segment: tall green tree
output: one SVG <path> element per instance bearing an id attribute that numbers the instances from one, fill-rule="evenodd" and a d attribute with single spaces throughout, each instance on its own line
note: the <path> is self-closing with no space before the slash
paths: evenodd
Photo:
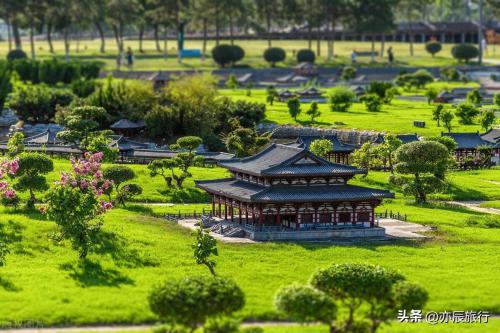
<path id="1" fill-rule="evenodd" d="M 52 160 L 45 154 L 29 152 L 25 152 L 18 155 L 17 158 L 19 162 L 19 168 L 16 174 L 17 181 L 14 187 L 17 191 L 29 191 L 29 198 L 26 206 L 30 209 L 34 209 L 36 200 L 35 193 L 37 191 L 44 191 L 49 189 L 45 176 L 47 174 L 54 169 Z"/>
<path id="2" fill-rule="evenodd" d="M 140 13 L 141 5 L 138 0 L 106 0 L 107 11 L 107 17 L 114 34 L 118 50 L 120 53 L 124 52 L 124 36 L 125 28 L 135 21 L 137 19 L 137 15 Z"/>

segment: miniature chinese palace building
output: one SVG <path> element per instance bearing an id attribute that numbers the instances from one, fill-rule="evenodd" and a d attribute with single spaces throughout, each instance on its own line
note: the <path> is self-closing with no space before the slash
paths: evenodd
<path id="1" fill-rule="evenodd" d="M 337 237 L 352 237 L 383 236 L 385 230 L 376 226 L 374 210 L 384 198 L 392 198 L 393 194 L 388 191 L 351 185 L 347 182 L 357 174 L 365 174 L 366 170 L 347 165 L 332 163 L 315 155 L 306 149 L 280 144 L 273 144 L 251 157 L 228 160 L 218 164 L 233 173 L 231 178 L 196 182 L 196 186 L 212 194 L 212 212 L 213 216 L 241 225 L 249 237 L 255 239 L 321 239 Z"/>

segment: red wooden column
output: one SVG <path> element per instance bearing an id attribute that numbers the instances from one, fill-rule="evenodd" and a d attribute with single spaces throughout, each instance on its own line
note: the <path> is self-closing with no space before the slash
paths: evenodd
<path id="1" fill-rule="evenodd" d="M 278 226 L 281 225 L 281 220 L 280 207 L 281 209 L 280 205 L 277 205 L 277 210 L 276 223 Z"/>
<path id="2" fill-rule="evenodd" d="M 215 197 L 216 197 L 214 193 L 212 196 L 212 216 L 215 216 Z"/>
<path id="3" fill-rule="evenodd" d="M 218 196 L 218 201 L 217 199 L 218 203 L 218 217 L 221 218 L 221 198 L 222 197 Z"/>
<path id="4" fill-rule="evenodd" d="M 299 229 L 299 205 L 297 204 L 295 205 L 296 215 L 296 223 L 295 228 L 298 229 Z"/>
<path id="5" fill-rule="evenodd" d="M 228 217 L 227 206 L 227 199 L 225 196 L 224 201 L 224 215 L 226 221 Z"/>
<path id="6" fill-rule="evenodd" d="M 238 201 L 238 206 L 239 222 L 238 220 L 239 224 L 242 224 L 242 206 L 240 201 Z"/>
<path id="7" fill-rule="evenodd" d="M 248 203 L 245 203 L 245 224 L 248 224 L 249 220 L 248 222 Z"/>
<path id="8" fill-rule="evenodd" d="M 230 201 L 230 214 L 231 222 L 234 222 L 234 201 L 232 198 Z"/>
<path id="9" fill-rule="evenodd" d="M 318 205 L 314 205 L 314 210 L 313 221 L 313 225 L 315 229 L 317 224 L 319 222 L 318 219 L 319 221 L 318 212 Z"/>
<path id="10" fill-rule="evenodd" d="M 256 222 L 255 215 L 255 208 L 254 204 L 251 204 L 252 212 L 252 223 L 254 226 Z"/>
<path id="11" fill-rule="evenodd" d="M 354 204 L 350 205 L 352 206 L 352 215 L 351 217 L 352 221 L 352 225 L 355 225 L 356 223 L 356 205 Z"/>
<path id="12" fill-rule="evenodd" d="M 263 213 L 262 204 L 259 204 L 259 224 L 261 228 L 263 224 Z"/>
<path id="13" fill-rule="evenodd" d="M 337 217 L 337 206 L 334 206 L 333 213 L 333 224 L 336 225 L 337 225 L 338 222 Z"/>
<path id="14" fill-rule="evenodd" d="M 370 223 L 370 227 L 374 227 L 374 217 L 375 211 L 374 213 L 375 207 L 373 206 L 371 206 L 371 214 Z"/>

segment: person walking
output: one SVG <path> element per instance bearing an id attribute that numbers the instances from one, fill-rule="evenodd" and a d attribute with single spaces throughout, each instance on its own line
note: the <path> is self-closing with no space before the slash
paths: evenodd
<path id="1" fill-rule="evenodd" d="M 394 61 L 394 56 L 392 47 L 389 47 L 387 51 L 388 59 L 389 66 L 393 66 L 392 65 Z"/>
<path id="2" fill-rule="evenodd" d="M 355 50 L 353 50 L 351 54 L 351 63 L 354 64 L 356 63 L 357 54 Z"/>
<path id="3" fill-rule="evenodd" d="M 132 50 L 130 46 L 129 48 L 128 46 L 126 56 L 127 62 L 127 66 L 130 68 L 132 68 L 134 61 L 134 55 Z"/>

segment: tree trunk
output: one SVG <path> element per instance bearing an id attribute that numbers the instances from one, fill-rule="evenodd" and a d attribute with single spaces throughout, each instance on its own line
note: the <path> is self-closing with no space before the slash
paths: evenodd
<path id="1" fill-rule="evenodd" d="M 270 14 L 267 14 L 266 17 L 266 27 L 268 35 L 267 37 L 268 39 L 268 46 L 269 48 L 272 47 L 271 34 L 271 19 Z"/>
<path id="2" fill-rule="evenodd" d="M 308 23 L 308 49 L 311 50 L 312 48 L 312 28 L 309 22 Z"/>
<path id="3" fill-rule="evenodd" d="M 99 34 L 101 42 L 100 49 L 100 53 L 105 53 L 105 37 L 103 28 L 100 23 L 101 22 L 95 22 L 95 24 Z"/>
<path id="4" fill-rule="evenodd" d="M 216 39 L 216 46 L 220 45 L 219 44 L 220 34 L 220 27 L 219 16 L 218 12 L 219 12 L 218 8 L 217 8 L 215 16 L 215 21 Z"/>
<path id="5" fill-rule="evenodd" d="M 36 59 L 35 48 L 34 38 L 33 29 L 34 29 L 32 24 L 30 27 L 29 34 L 30 42 L 31 56 L 32 60 L 34 60 Z"/>
<path id="6" fill-rule="evenodd" d="M 156 47 L 157 52 L 161 52 L 162 51 L 160 45 L 159 39 L 159 35 L 158 30 L 159 30 L 158 25 L 155 25 L 154 28 L 154 36 Z"/>
<path id="7" fill-rule="evenodd" d="M 123 46 L 121 42 L 120 34 L 117 26 L 113 25 L 113 30 L 115 35 L 115 39 L 116 41 L 118 50 L 120 55 L 122 54 L 123 50 Z"/>
<path id="8" fill-rule="evenodd" d="M 414 34 L 412 24 L 410 20 L 409 21 L 409 27 L 410 51 L 410 56 L 414 56 L 414 44 L 413 46 L 414 40 Z"/>
<path id="9" fill-rule="evenodd" d="M 164 44 L 164 48 L 163 46 L 164 52 L 164 59 L 167 60 L 168 56 L 168 38 L 168 31 L 166 26 L 165 25 L 164 32 L 164 40 L 163 38 Z"/>
<path id="10" fill-rule="evenodd" d="M 69 47 L 70 49 L 69 35 L 68 28 L 65 28 L 64 31 L 64 40 L 65 54 L 65 58 L 67 64 L 69 61 Z"/>
<path id="11" fill-rule="evenodd" d="M 139 41 L 139 51 L 140 53 L 144 53 L 143 46 L 143 40 L 144 30 L 144 26 L 145 25 L 141 24 L 139 30 L 139 37 L 138 35 Z"/>
<path id="12" fill-rule="evenodd" d="M 232 14 L 232 10 L 230 10 L 229 19 L 230 38 L 230 44 L 233 45 L 234 45 L 234 26 Z"/>
<path id="13" fill-rule="evenodd" d="M 12 40 L 11 27 L 10 20 L 8 17 L 6 20 L 7 29 L 8 41 L 8 47 L 9 53 L 12 49 Z"/>
<path id="14" fill-rule="evenodd" d="M 19 28 L 15 19 L 12 22 L 11 27 L 12 25 L 13 38 L 14 36 L 15 49 L 20 50 L 22 50 L 22 43 L 20 35 Z"/>
<path id="15" fill-rule="evenodd" d="M 80 33 L 79 28 L 76 33 L 76 53 L 79 53 L 80 51 Z"/>
<path id="16" fill-rule="evenodd" d="M 374 62 L 375 60 L 375 36 L 372 36 L 371 45 L 371 62 Z"/>
<path id="17" fill-rule="evenodd" d="M 321 54 L 321 35 L 320 26 L 318 26 L 317 29 L 317 56 L 319 57 Z"/>
<path id="18" fill-rule="evenodd" d="M 203 38 L 202 55 L 202 60 L 205 60 L 205 56 L 207 47 L 207 37 L 208 25 L 208 21 L 205 17 L 205 19 L 203 19 Z"/>
<path id="19" fill-rule="evenodd" d="M 49 51 L 50 53 L 54 53 L 54 49 L 52 41 L 52 35 L 51 37 L 52 31 L 52 23 L 49 21 L 47 24 L 47 29 L 46 34 L 47 42 L 49 47 Z"/>
<path id="20" fill-rule="evenodd" d="M 330 60 L 334 58 L 334 24 L 333 19 L 328 26 L 329 26 L 328 43 L 328 59 Z"/>
<path id="21" fill-rule="evenodd" d="M 381 39 L 381 47 L 380 56 L 383 57 L 384 57 L 385 47 L 385 34 L 382 34 Z"/>

